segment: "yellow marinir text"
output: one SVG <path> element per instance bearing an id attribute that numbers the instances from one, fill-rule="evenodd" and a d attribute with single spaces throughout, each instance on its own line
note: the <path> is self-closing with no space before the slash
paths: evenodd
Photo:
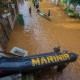
<path id="1" fill-rule="evenodd" d="M 42 57 L 41 60 L 41 64 L 47 64 L 47 61 L 45 57 Z"/>
<path id="2" fill-rule="evenodd" d="M 34 58 L 36 59 L 32 59 L 32 64 L 33 66 L 38 65 L 40 65 L 40 58 Z"/>
<path id="3" fill-rule="evenodd" d="M 32 58 L 32 66 L 40 65 L 49 64 L 47 63 L 51 63 L 55 62 L 53 63 L 58 62 L 68 60 L 70 59 L 69 54 L 59 54 L 61 55 L 50 56 L 42 57 L 44 56 L 37 58 Z"/>
<path id="4" fill-rule="evenodd" d="M 69 54 L 65 54 L 63 55 L 66 60 L 70 59 Z"/>
<path id="5" fill-rule="evenodd" d="M 63 55 L 56 55 L 58 56 L 54 56 L 56 57 L 56 61 L 59 61 L 57 62 L 62 61 L 65 59 L 63 59 Z"/>
<path id="6" fill-rule="evenodd" d="M 47 57 L 48 63 L 53 62 L 53 56 L 49 56 Z"/>

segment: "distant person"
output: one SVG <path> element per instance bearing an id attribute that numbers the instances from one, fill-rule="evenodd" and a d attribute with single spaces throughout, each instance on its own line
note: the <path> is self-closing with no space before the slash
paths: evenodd
<path id="1" fill-rule="evenodd" d="M 34 3 L 34 8 L 35 6 L 35 1 Z"/>
<path id="2" fill-rule="evenodd" d="M 40 8 L 39 7 L 39 3 L 37 1 L 35 4 L 36 9 Z"/>
<path id="3" fill-rule="evenodd" d="M 29 9 L 29 13 L 31 16 L 31 6 Z"/>
<path id="4" fill-rule="evenodd" d="M 50 16 L 50 10 L 48 10 L 48 16 Z"/>

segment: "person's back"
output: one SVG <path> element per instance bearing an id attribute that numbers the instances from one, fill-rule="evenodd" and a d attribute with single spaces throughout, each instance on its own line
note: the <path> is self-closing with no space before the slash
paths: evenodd
<path id="1" fill-rule="evenodd" d="M 31 14 L 31 6 L 29 9 L 29 13 Z"/>
<path id="2" fill-rule="evenodd" d="M 50 10 L 48 10 L 48 16 L 50 16 Z"/>

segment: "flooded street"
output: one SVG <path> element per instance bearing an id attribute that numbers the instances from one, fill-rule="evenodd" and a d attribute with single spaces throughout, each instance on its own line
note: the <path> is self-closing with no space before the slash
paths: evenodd
<path id="1" fill-rule="evenodd" d="M 37 14 L 36 10 L 33 5 L 31 1 L 24 1 L 24 3 L 20 4 L 19 5 L 20 13 L 23 14 L 24 21 L 25 25 L 23 26 L 19 25 L 17 21 L 14 28 L 14 29 L 11 34 L 9 42 L 6 50 L 9 51 L 14 47 L 18 47 L 28 51 L 29 53 L 29 55 L 41 54 L 43 53 L 52 52 L 54 47 L 58 45 L 61 46 L 62 50 L 67 49 L 71 52 L 75 52 L 80 55 L 79 52 L 80 54 L 80 19 L 76 19 L 68 17 L 66 13 L 63 11 L 61 6 L 57 6 L 53 4 L 47 0 L 42 0 L 44 1 L 40 2 L 40 9 L 47 14 L 49 9 L 51 13 L 52 20 L 51 22 Z M 43 74 L 40 75 L 40 78 L 36 80 L 80 80 L 80 56 L 77 61 L 68 65 L 66 69 L 65 68 L 62 74 L 54 74 L 57 72 L 52 71 L 52 68 L 51 71 L 49 69 L 45 70 L 44 70 Z M 32 14 L 30 17 L 29 11 L 30 10 L 28 10 L 31 5 L 32 9 Z M 46 76 L 48 76 L 49 79 L 43 79 L 43 77 L 41 77 L 41 75 Z M 45 73 L 46 71 L 46 75 Z"/>

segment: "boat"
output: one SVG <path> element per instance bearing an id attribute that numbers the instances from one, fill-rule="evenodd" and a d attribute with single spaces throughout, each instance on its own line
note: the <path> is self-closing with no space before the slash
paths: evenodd
<path id="1" fill-rule="evenodd" d="M 37 13 L 46 19 L 50 21 L 51 21 L 51 20 L 50 16 L 49 16 L 43 12 L 39 10 L 37 10 Z"/>
<path id="2" fill-rule="evenodd" d="M 6 56 L 0 57 L 0 77 L 8 76 L 11 75 L 20 73 L 24 74 L 22 73 L 27 73 L 39 70 L 43 68 L 49 67 L 52 66 L 57 66 L 72 62 L 76 61 L 78 56 L 76 53 L 63 53 L 65 54 L 61 53 L 55 54 L 55 52 L 49 52 L 51 53 L 46 53 L 37 55 L 22 57 L 16 57 L 8 56 L 4 57 Z"/>

